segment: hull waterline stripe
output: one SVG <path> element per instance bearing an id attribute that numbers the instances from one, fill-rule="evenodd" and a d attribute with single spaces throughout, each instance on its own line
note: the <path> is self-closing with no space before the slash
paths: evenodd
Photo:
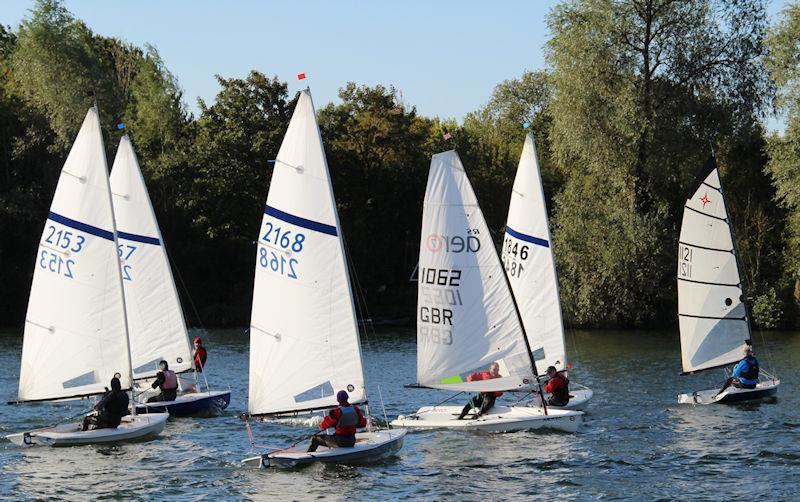
<path id="1" fill-rule="evenodd" d="M 707 247 L 689 243 L 683 241 L 679 241 L 679 244 L 695 248 L 712 251 L 727 253 L 732 253 L 735 251 L 732 249 L 724 249 Z"/>
<path id="2" fill-rule="evenodd" d="M 131 241 L 160 246 L 160 239 L 156 238 L 119 231 L 118 230 L 117 234 L 119 238 Z"/>
<path id="3" fill-rule="evenodd" d="M 507 226 L 506 229 L 506 233 L 520 240 L 534 244 L 544 247 L 550 247 L 549 241 L 542 239 L 525 234 L 518 232 Z"/>
<path id="4" fill-rule="evenodd" d="M 337 236 L 337 231 L 336 227 L 297 216 L 284 212 L 268 205 L 265 205 L 265 214 L 294 225 L 311 230 L 333 236 Z"/>
<path id="5" fill-rule="evenodd" d="M 114 241 L 114 233 L 103 229 L 71 219 L 50 211 L 48 214 L 48 219 L 77 230 L 84 232 L 112 241 Z"/>
<path id="6" fill-rule="evenodd" d="M 704 216 L 728 223 L 726 218 L 722 218 L 706 213 L 703 212 L 693 208 L 685 204 L 684 208 Z"/>

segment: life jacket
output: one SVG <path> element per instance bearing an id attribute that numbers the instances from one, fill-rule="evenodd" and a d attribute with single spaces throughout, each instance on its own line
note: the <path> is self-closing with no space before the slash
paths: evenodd
<path id="1" fill-rule="evenodd" d="M 339 416 L 336 425 L 336 435 L 355 435 L 359 419 L 358 413 L 354 404 L 346 407 L 338 406 Z"/>
<path id="2" fill-rule="evenodd" d="M 569 381 L 566 377 L 559 373 L 552 379 L 548 383 L 546 387 L 552 388 L 552 397 L 558 400 L 568 401 L 570 396 L 569 395 Z M 556 385 L 556 381 L 560 380 L 564 383 L 561 385 Z"/>
<path id="3" fill-rule="evenodd" d="M 743 383 L 757 383 L 758 379 L 759 371 L 759 367 L 758 362 L 753 356 L 747 356 L 744 360 L 746 367 L 740 374 L 740 380 L 747 380 Z"/>
<path id="4" fill-rule="evenodd" d="M 164 376 L 164 381 L 160 387 L 163 390 L 176 390 L 178 387 L 178 379 L 176 373 L 170 370 L 165 370 L 162 372 Z"/>

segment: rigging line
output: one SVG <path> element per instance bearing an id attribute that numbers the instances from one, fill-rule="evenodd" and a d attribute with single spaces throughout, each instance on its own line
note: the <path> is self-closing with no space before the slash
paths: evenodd
<path id="1" fill-rule="evenodd" d="M 343 245 L 348 263 L 350 273 L 353 280 L 353 285 L 355 290 L 356 302 L 356 307 L 362 320 L 364 337 L 366 341 L 367 349 L 372 351 L 371 338 L 376 341 L 377 335 L 367 305 L 365 293 L 361 285 L 349 247 L 347 243 L 346 239 L 342 238 Z"/>
<path id="2" fill-rule="evenodd" d="M 194 314 L 201 331 L 204 337 L 207 335 L 207 331 L 203 324 L 198 311 L 175 260 L 170 252 L 165 239 L 162 238 L 162 245 L 168 257 L 169 264 L 176 273 Z M 207 391 L 211 390 L 207 379 L 205 367 L 204 366 L 203 371 L 198 372 L 194 364 L 194 352 L 193 354 L 190 344 L 190 357 L 192 357 L 192 367 L 194 368 L 195 378 L 195 382 L 199 382 L 199 373 L 201 373 L 203 377 Z M 188 336 L 188 326 L 187 328 L 187 338 Z"/>

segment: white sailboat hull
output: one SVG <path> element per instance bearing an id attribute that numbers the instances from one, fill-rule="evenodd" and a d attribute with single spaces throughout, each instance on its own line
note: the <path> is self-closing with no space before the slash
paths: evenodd
<path id="1" fill-rule="evenodd" d="M 394 455 L 402 447 L 407 430 L 403 429 L 391 429 L 372 432 L 356 433 L 356 446 L 350 447 L 328 448 L 321 445 L 317 451 L 310 453 L 306 451 L 308 444 L 304 444 L 281 450 L 244 459 L 241 463 L 249 467 L 260 468 L 276 467 L 281 468 L 294 468 L 317 462 L 344 464 L 357 464 L 374 462 Z"/>
<path id="2" fill-rule="evenodd" d="M 456 419 L 462 410 L 462 406 L 438 406 L 436 407 L 422 407 L 415 414 L 407 416 L 402 415 L 393 421 L 390 425 L 415 429 L 450 429 L 492 432 L 510 432 L 522 430 L 548 429 L 566 432 L 576 432 L 582 422 L 583 412 L 571 410 L 562 410 L 549 407 L 546 416 L 540 407 L 514 406 L 495 406 L 487 413 L 474 420 L 472 414 L 461 420 Z"/>
<path id="3" fill-rule="evenodd" d="M 772 397 L 777 394 L 777 389 L 780 384 L 780 380 L 776 379 L 772 379 L 764 381 L 760 381 L 754 389 L 749 389 L 730 387 L 723 392 L 718 394 L 719 389 L 712 389 L 677 395 L 679 404 L 699 404 L 703 405 L 712 404 L 727 404 L 745 401 L 749 401 Z"/>
<path id="4" fill-rule="evenodd" d="M 38 445 L 58 447 L 65 446 L 73 446 L 138 440 L 158 435 L 164 428 L 169 415 L 165 413 L 123 417 L 120 427 L 81 431 L 81 423 L 61 424 L 51 427 L 7 435 L 7 439 L 16 445 L 25 447 Z"/>

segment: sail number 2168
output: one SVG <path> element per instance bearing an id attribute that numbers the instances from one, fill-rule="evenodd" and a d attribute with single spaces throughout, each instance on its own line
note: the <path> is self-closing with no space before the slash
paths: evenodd
<path id="1" fill-rule="evenodd" d="M 293 279 L 298 279 L 296 267 L 299 263 L 298 259 L 289 256 L 303 251 L 306 235 L 301 233 L 294 233 L 290 230 L 275 225 L 271 222 L 265 222 L 265 231 L 260 240 L 269 245 L 270 249 L 259 247 L 258 263 L 260 267 Z"/>

